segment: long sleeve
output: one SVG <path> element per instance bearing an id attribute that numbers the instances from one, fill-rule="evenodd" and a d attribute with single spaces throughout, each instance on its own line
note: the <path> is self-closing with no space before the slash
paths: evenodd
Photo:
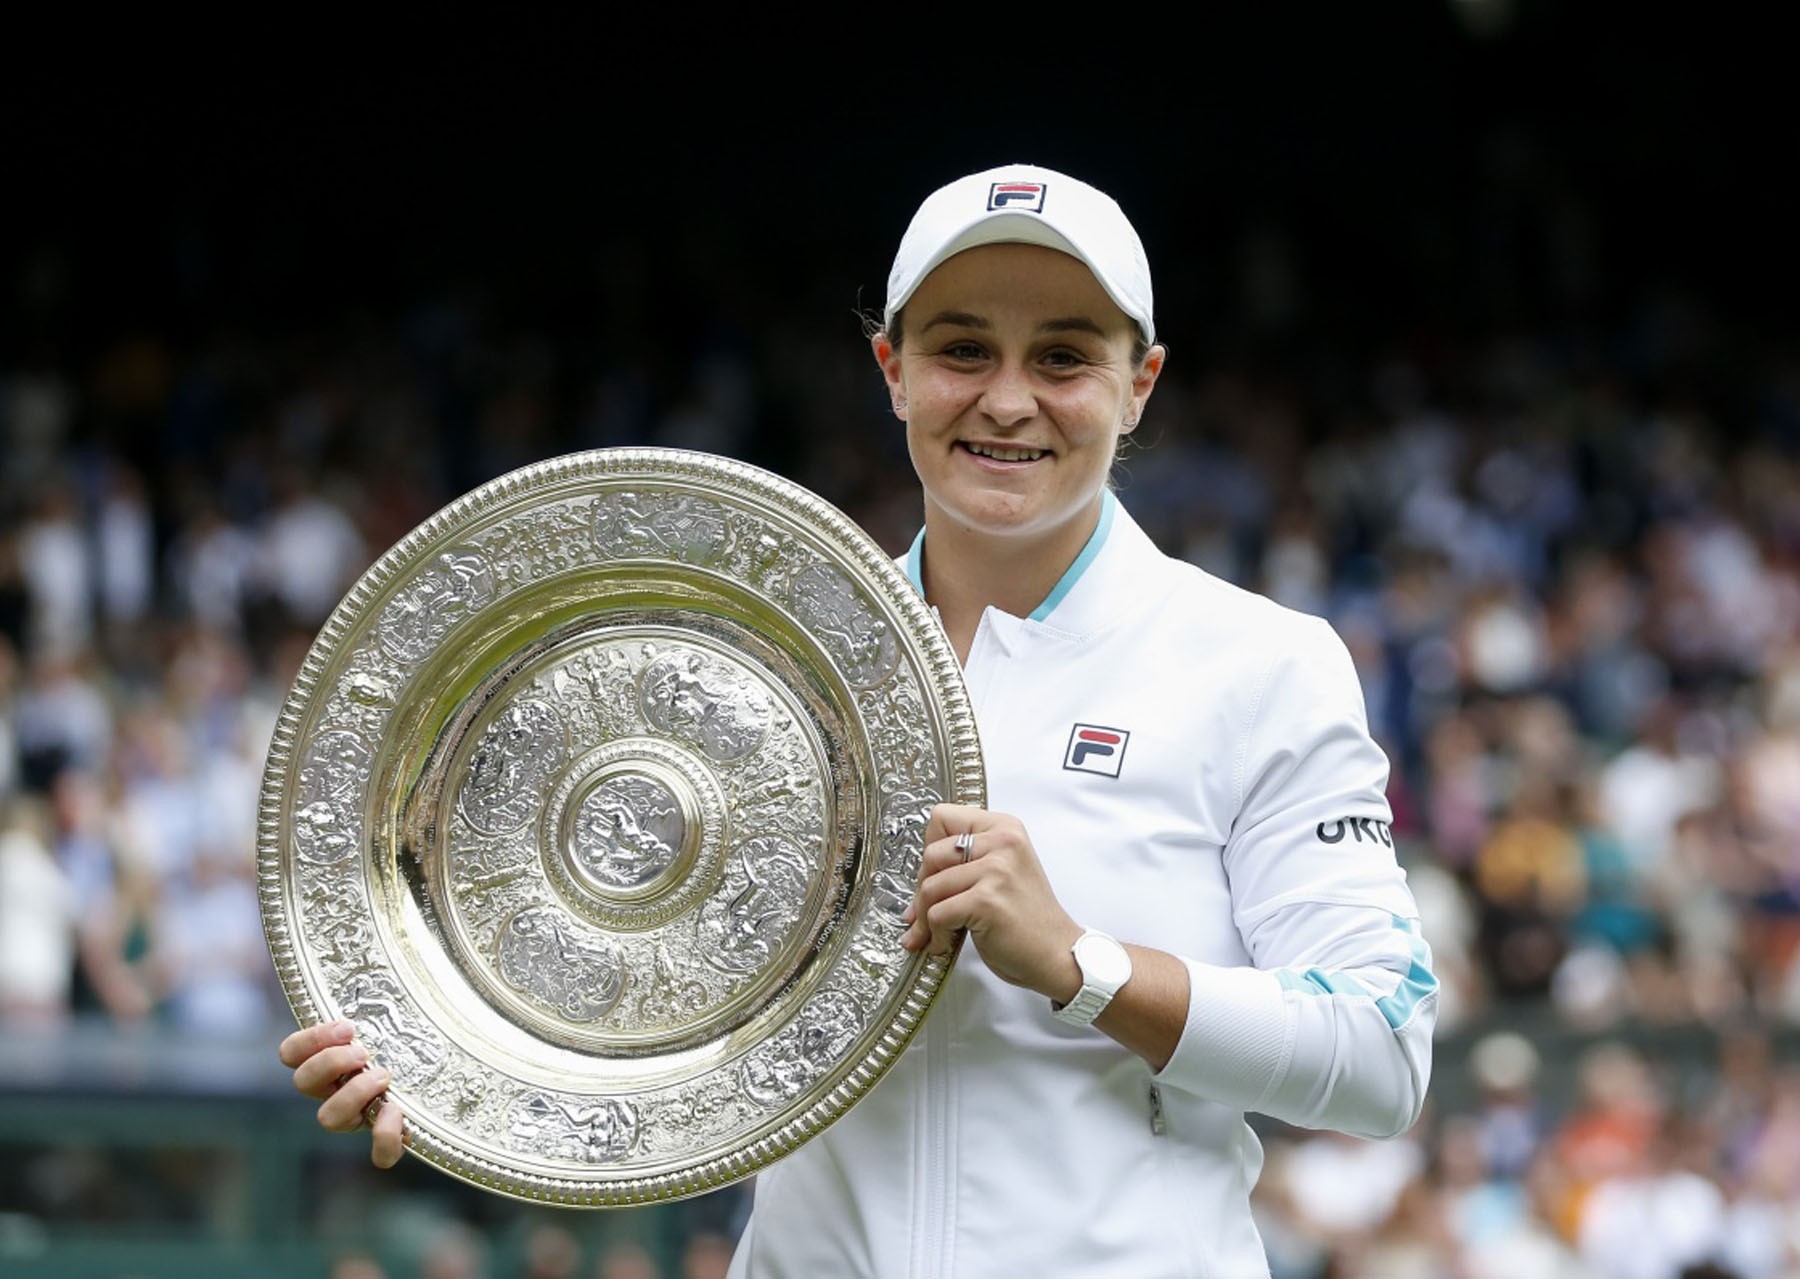
<path id="1" fill-rule="evenodd" d="M 1295 1124 L 1371 1137 L 1393 1137 L 1409 1128 L 1421 1112 L 1429 1077 L 1438 988 L 1411 895 L 1395 858 L 1385 793 L 1388 762 L 1369 734 L 1359 686 L 1344 645 L 1325 623 L 1310 619 L 1300 630 L 1301 644 L 1271 659 L 1233 770 L 1239 800 L 1224 855 L 1235 919 L 1253 966 L 1225 967 L 1188 960 L 1190 997 L 1185 1030 L 1158 1080 L 1171 1087 Z"/>

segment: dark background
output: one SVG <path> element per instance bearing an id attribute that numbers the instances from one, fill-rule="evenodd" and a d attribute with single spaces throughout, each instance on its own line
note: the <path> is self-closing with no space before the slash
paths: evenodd
<path id="1" fill-rule="evenodd" d="M 479 292 L 495 317 L 657 351 L 726 324 L 754 337 L 764 312 L 810 308 L 822 331 L 881 299 L 892 246 L 921 195 L 962 172 L 1016 159 L 1068 169 L 1118 196 L 1152 250 L 1161 325 L 1179 359 L 1333 346 L 1347 361 L 1383 344 L 1438 342 L 1529 323 L 1598 342 L 1653 306 L 1695 305 L 1735 324 L 1789 328 L 1795 145 L 1780 43 L 1766 23 L 1679 8 L 1478 0 L 1448 4 L 1231 6 L 1227 12 L 1010 14 L 1012 30 L 978 30 L 960 15 L 905 10 L 858 23 L 771 18 L 728 30 L 697 14 L 584 25 L 541 17 L 297 32 L 151 28 L 21 41 L 8 59 L 3 107 L 10 233 L 0 247 L 7 343 L 95 351 L 136 324 L 202 341 L 221 328 L 262 335 L 393 310 L 440 291 Z M 1285 244 L 1302 302 L 1276 335 L 1245 330 L 1245 250 L 1260 235 Z"/>

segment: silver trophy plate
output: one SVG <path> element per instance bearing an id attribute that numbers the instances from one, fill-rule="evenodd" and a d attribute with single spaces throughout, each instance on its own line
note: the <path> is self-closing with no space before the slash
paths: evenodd
<path id="1" fill-rule="evenodd" d="M 452 1175 L 515 1198 L 594 1207 L 639 1204 L 698 1194 L 756 1172 L 841 1117 L 891 1066 L 921 1023 L 953 960 L 910 954 L 899 946 L 933 804 L 985 802 L 981 754 L 959 667 L 940 628 L 890 558 L 843 514 L 806 490 L 763 470 L 703 453 L 630 448 L 568 455 L 503 476 L 440 510 L 380 559 L 352 588 L 314 642 L 278 719 L 261 791 L 257 861 L 265 934 L 289 1003 L 303 1026 L 344 1016 L 392 1078 L 414 1153 Z"/>

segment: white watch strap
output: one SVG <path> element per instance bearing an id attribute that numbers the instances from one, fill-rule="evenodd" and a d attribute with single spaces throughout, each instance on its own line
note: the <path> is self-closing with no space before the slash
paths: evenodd
<path id="1" fill-rule="evenodd" d="M 1123 947 L 1111 935 L 1089 928 L 1071 949 L 1082 971 L 1083 984 L 1075 996 L 1067 1004 L 1059 1005 L 1052 1001 L 1052 1013 L 1058 1019 L 1068 1025 L 1089 1026 L 1110 1003 L 1117 991 L 1131 976 L 1131 966 L 1129 958 Z M 1107 977 L 1098 977 L 1082 963 L 1081 950 L 1083 943 L 1096 938 L 1102 940 L 1117 956 L 1118 966 L 1122 969 L 1114 980 Z"/>
<path id="2" fill-rule="evenodd" d="M 1066 1023 L 1083 1026 L 1090 1025 L 1111 1001 L 1114 992 L 1091 986 L 1084 986 L 1070 1002 L 1060 1007 L 1053 1007 L 1054 1015 Z"/>

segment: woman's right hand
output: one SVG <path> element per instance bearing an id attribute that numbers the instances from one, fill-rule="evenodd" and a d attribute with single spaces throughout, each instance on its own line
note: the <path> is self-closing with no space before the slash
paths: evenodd
<path id="1" fill-rule="evenodd" d="M 382 1102 L 372 1126 L 371 1160 L 379 1168 L 393 1167 L 403 1152 L 405 1137 L 401 1108 L 385 1097 L 391 1078 L 385 1067 L 370 1064 L 368 1051 L 354 1040 L 354 1027 L 350 1021 L 342 1020 L 300 1029 L 282 1041 L 279 1052 L 283 1064 L 293 1069 L 295 1086 L 302 1094 L 321 1100 L 317 1121 L 330 1132 L 349 1132 L 365 1126 L 365 1112 L 372 1102 Z"/>

